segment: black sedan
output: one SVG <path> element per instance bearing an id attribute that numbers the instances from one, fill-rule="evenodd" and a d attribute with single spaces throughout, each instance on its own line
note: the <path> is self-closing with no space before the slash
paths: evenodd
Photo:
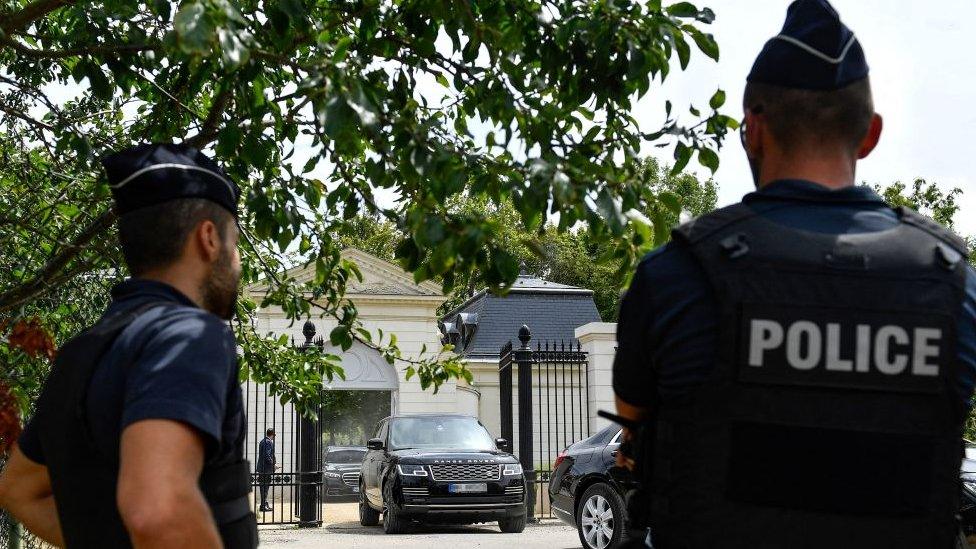
<path id="1" fill-rule="evenodd" d="M 525 482 L 522 469 L 515 457 L 498 449 L 503 443 L 501 439 L 493 440 L 484 426 L 475 418 L 457 415 L 405 415 L 386 418 L 378 424 L 375 437 L 367 442 L 368 450 L 361 469 L 359 508 L 361 524 L 365 526 L 377 525 L 382 512 L 384 532 L 399 533 L 405 531 L 411 522 L 467 524 L 497 521 L 502 532 L 520 533 L 526 525 Z"/>
<path id="2" fill-rule="evenodd" d="M 619 447 L 620 427 L 612 424 L 592 436 L 570 446 L 557 457 L 550 480 L 549 492 L 553 513 L 566 523 L 577 528 L 582 545 L 588 549 L 614 549 L 620 546 L 626 535 L 625 513 L 626 508 L 623 494 L 634 486 L 634 481 L 630 472 L 615 465 L 615 458 Z"/>
<path id="3" fill-rule="evenodd" d="M 359 492 L 359 486 L 360 468 L 366 452 L 366 447 L 329 446 L 326 450 L 324 457 L 323 472 L 326 497 L 356 496 Z"/>

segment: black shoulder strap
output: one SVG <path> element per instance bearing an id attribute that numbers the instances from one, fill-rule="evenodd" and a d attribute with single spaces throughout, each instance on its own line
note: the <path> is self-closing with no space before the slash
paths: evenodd
<path id="1" fill-rule="evenodd" d="M 917 228 L 935 237 L 950 246 L 956 251 L 966 257 L 969 253 L 968 246 L 965 240 L 928 217 L 921 214 L 905 206 L 900 206 L 894 209 L 902 222 Z"/>
<path id="2" fill-rule="evenodd" d="M 696 218 L 677 227 L 672 230 L 672 237 L 676 240 L 680 240 L 693 245 L 718 231 L 734 223 L 756 216 L 757 212 L 743 203 L 738 203 L 717 210 Z"/>

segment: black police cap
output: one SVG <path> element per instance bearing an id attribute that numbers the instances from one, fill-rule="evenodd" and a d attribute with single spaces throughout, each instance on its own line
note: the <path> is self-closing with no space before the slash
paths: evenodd
<path id="1" fill-rule="evenodd" d="M 757 58 L 747 79 L 750 82 L 761 83 L 790 88 L 827 91 L 839 89 L 866 77 L 869 71 L 862 48 L 852 31 L 841 22 L 838 13 L 827 0 L 797 0 L 789 6 L 782 32 L 768 41 Z"/>
<path id="2" fill-rule="evenodd" d="M 104 157 L 101 161 L 106 171 L 118 214 L 122 215 L 146 207 L 177 199 L 190 198 L 206 199 L 218 204 L 237 217 L 237 206 L 240 195 L 240 188 L 215 162 L 193 147 L 175 144 L 146 144 L 127 149 Z"/>

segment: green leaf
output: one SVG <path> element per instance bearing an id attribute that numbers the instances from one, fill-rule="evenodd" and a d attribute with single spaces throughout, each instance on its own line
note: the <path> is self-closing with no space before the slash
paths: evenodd
<path id="1" fill-rule="evenodd" d="M 238 68 L 249 60 L 250 50 L 237 34 L 227 29 L 220 29 L 218 32 L 218 37 L 221 47 L 221 56 L 226 66 L 232 70 Z"/>
<path id="2" fill-rule="evenodd" d="M 681 35 L 675 35 L 674 46 L 679 58 L 679 62 L 682 70 L 686 69 L 690 60 L 690 47 Z"/>
<path id="3" fill-rule="evenodd" d="M 682 209 L 680 197 L 675 193 L 668 191 L 664 191 L 658 195 L 658 199 L 673 213 L 680 214 Z"/>
<path id="4" fill-rule="evenodd" d="M 706 148 L 700 148 L 698 155 L 699 163 L 704 166 L 710 169 L 713 174 L 716 172 L 719 166 L 719 157 L 713 150 Z"/>
<path id="5" fill-rule="evenodd" d="M 108 78 L 98 65 L 92 63 L 88 65 L 87 76 L 91 86 L 92 91 L 97 98 L 107 101 L 111 100 L 114 94 L 115 88 Z"/>
<path id="6" fill-rule="evenodd" d="M 442 73 L 438 73 L 435 77 L 435 80 L 441 85 L 446 88 L 450 88 L 450 84 L 446 76 Z"/>
<path id="7" fill-rule="evenodd" d="M 715 110 L 719 109 L 725 102 L 726 98 L 726 94 L 722 89 L 718 89 L 711 98 L 709 102 L 710 107 Z"/>
<path id="8" fill-rule="evenodd" d="M 700 32 L 696 29 L 690 32 L 690 33 L 700 51 L 701 51 L 710 58 L 716 61 L 719 61 L 719 47 L 713 36 L 713 35 Z"/>
<path id="9" fill-rule="evenodd" d="M 691 158 L 693 150 L 688 147 L 682 142 L 678 142 L 675 147 L 674 154 L 674 158 L 676 162 L 671 171 L 671 175 L 676 175 L 682 171 L 687 165 Z"/>
<path id="10" fill-rule="evenodd" d="M 180 48 L 186 53 L 191 54 L 205 55 L 210 53 L 213 39 L 214 27 L 210 20 L 203 5 L 197 2 L 190 2 L 182 6 L 174 18 L 174 29 L 177 35 Z"/>
<path id="11" fill-rule="evenodd" d="M 342 38 L 336 43 L 333 55 L 332 56 L 332 62 L 339 63 L 344 60 L 353 41 L 353 38 L 347 36 Z"/>
<path id="12" fill-rule="evenodd" d="M 171 14 L 171 0 L 153 0 L 153 6 L 156 13 L 164 20 L 169 21 Z"/>
<path id="13" fill-rule="evenodd" d="M 298 23 L 303 22 L 306 15 L 306 10 L 302 0 L 279 0 L 277 7 L 290 18 L 293 23 Z"/>
<path id="14" fill-rule="evenodd" d="M 699 14 L 697 7 L 693 4 L 689 2 L 680 2 L 675 4 L 671 5 L 666 8 L 666 12 L 670 15 L 676 17 L 695 17 Z"/>

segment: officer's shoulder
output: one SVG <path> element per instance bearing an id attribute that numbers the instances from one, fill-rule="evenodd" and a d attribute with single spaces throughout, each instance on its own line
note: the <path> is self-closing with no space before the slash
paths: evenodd
<path id="1" fill-rule="evenodd" d="M 646 254 L 639 262 L 636 269 L 639 278 L 655 285 L 664 279 L 671 280 L 676 276 L 682 279 L 689 271 L 699 269 L 698 263 L 694 258 L 689 248 L 678 244 L 673 240 Z"/>
<path id="2" fill-rule="evenodd" d="M 189 339 L 223 337 L 232 335 L 229 326 L 217 316 L 202 309 L 178 304 L 165 304 L 147 311 L 143 318 L 144 328 L 150 333 L 151 337 L 185 337 Z"/>
<path id="3" fill-rule="evenodd" d="M 959 253 L 965 257 L 969 255 L 968 244 L 964 239 L 934 220 L 912 209 L 905 206 L 901 206 L 895 209 L 899 217 L 903 222 L 915 227 L 931 235 L 952 247 Z"/>
<path id="4" fill-rule="evenodd" d="M 713 211 L 697 217 L 674 228 L 672 234 L 674 240 L 689 243 L 694 243 L 704 239 L 727 226 L 743 219 L 756 215 L 755 211 L 743 203 L 739 202 Z"/>

